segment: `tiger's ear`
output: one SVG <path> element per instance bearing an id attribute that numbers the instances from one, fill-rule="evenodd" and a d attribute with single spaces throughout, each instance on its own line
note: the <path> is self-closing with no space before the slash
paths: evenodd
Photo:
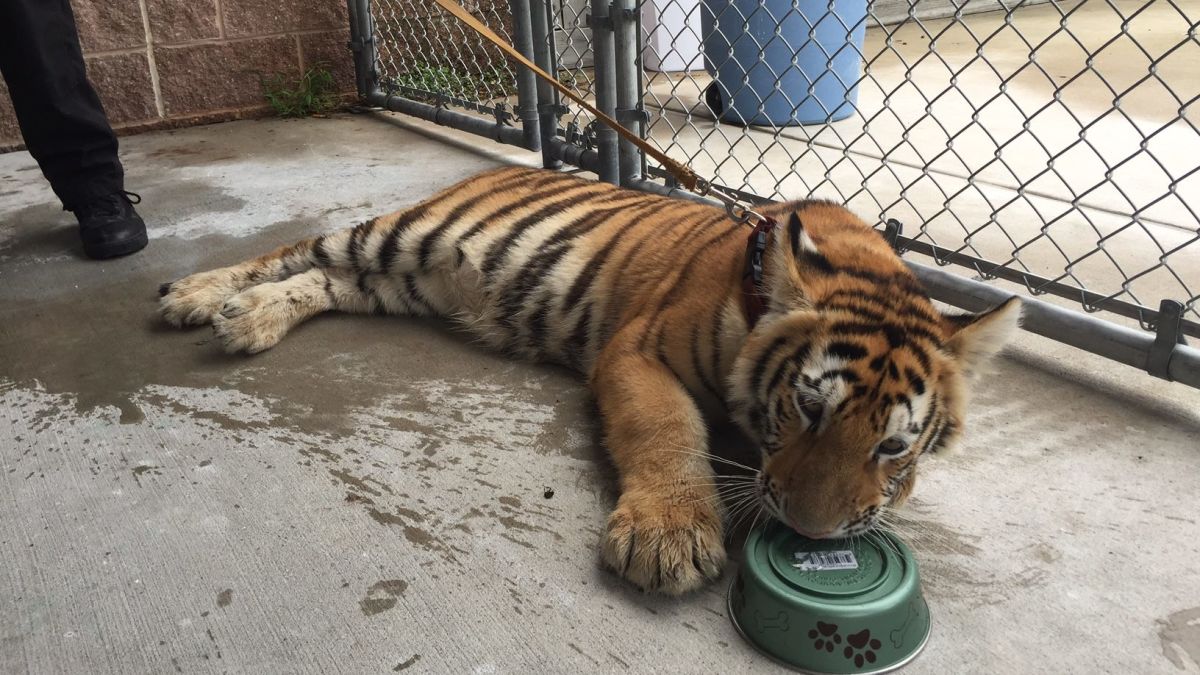
<path id="1" fill-rule="evenodd" d="M 949 336 L 944 346 L 945 350 L 958 361 L 963 371 L 969 376 L 977 374 L 983 365 L 1002 349 L 1019 328 L 1021 316 L 1021 300 L 1014 296 L 998 306 L 977 314 L 957 315 L 944 315 L 943 320 Z"/>
<path id="2" fill-rule="evenodd" d="M 791 212 L 786 223 L 776 229 L 767 256 L 767 274 L 772 310 L 812 309 L 805 293 L 805 278 L 814 273 L 832 273 L 832 266 L 805 230 L 797 213 Z"/>

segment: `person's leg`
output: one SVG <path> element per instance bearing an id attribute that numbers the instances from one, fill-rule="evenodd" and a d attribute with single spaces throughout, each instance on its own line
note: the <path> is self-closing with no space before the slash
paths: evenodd
<path id="1" fill-rule="evenodd" d="M 80 221 L 85 250 L 93 257 L 109 257 L 134 252 L 146 244 L 144 225 L 125 197 L 123 169 L 117 156 L 117 142 L 99 100 L 88 81 L 73 15 L 68 0 L 5 0 L 0 3 L 0 65 L 26 145 L 66 209 L 74 211 Z"/>

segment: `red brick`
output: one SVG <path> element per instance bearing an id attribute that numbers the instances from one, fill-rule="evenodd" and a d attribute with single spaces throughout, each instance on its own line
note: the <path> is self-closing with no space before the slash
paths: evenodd
<path id="1" fill-rule="evenodd" d="M 157 48 L 155 54 L 166 115 L 170 117 L 218 110 L 260 105 L 265 103 L 261 85 L 262 79 L 277 74 L 295 76 L 299 73 L 296 40 L 290 35 L 232 42 Z"/>
<path id="2" fill-rule="evenodd" d="M 219 37 L 217 6 L 214 0 L 147 0 L 151 38 L 155 44 L 173 44 Z"/>
<path id="3" fill-rule="evenodd" d="M 157 114 L 147 57 L 141 53 L 96 56 L 86 59 L 88 76 L 102 103 L 111 125 L 115 126 L 157 118 Z"/>
<path id="4" fill-rule="evenodd" d="M 222 7 L 227 37 L 261 35 L 304 30 L 339 29 L 348 27 L 347 8 L 344 0 L 223 0 Z"/>
<path id="5" fill-rule="evenodd" d="M 300 35 L 302 64 L 303 68 L 311 68 L 319 65 L 332 72 L 339 93 L 353 92 L 355 88 L 355 75 L 352 54 L 347 47 L 350 34 L 348 30 L 334 31 L 323 33 Z"/>
<path id="6" fill-rule="evenodd" d="M 132 48 L 145 45 L 146 41 L 142 16 L 138 0 L 71 0 L 82 48 L 85 53 Z"/>

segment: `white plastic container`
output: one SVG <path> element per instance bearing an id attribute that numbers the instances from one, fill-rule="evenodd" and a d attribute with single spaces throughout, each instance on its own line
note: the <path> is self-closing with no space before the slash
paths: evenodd
<path id="1" fill-rule="evenodd" d="M 641 17 L 646 47 L 642 53 L 644 67 L 648 70 L 663 72 L 699 71 L 704 69 L 700 36 L 701 32 L 700 0 L 645 0 L 642 6 Z"/>

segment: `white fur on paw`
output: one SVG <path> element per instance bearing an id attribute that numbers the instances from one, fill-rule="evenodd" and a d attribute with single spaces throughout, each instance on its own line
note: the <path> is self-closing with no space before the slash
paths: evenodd
<path id="1" fill-rule="evenodd" d="M 175 282 L 163 285 L 160 289 L 160 314 L 166 322 L 177 327 L 210 323 L 227 299 L 237 294 L 240 289 L 232 282 L 233 274 L 228 270 L 223 269 L 191 275 Z"/>
<path id="2" fill-rule="evenodd" d="M 228 299 L 212 319 L 214 333 L 228 353 L 258 353 L 276 345 L 286 334 L 296 320 L 295 308 L 286 295 L 271 284 L 250 288 Z"/>

